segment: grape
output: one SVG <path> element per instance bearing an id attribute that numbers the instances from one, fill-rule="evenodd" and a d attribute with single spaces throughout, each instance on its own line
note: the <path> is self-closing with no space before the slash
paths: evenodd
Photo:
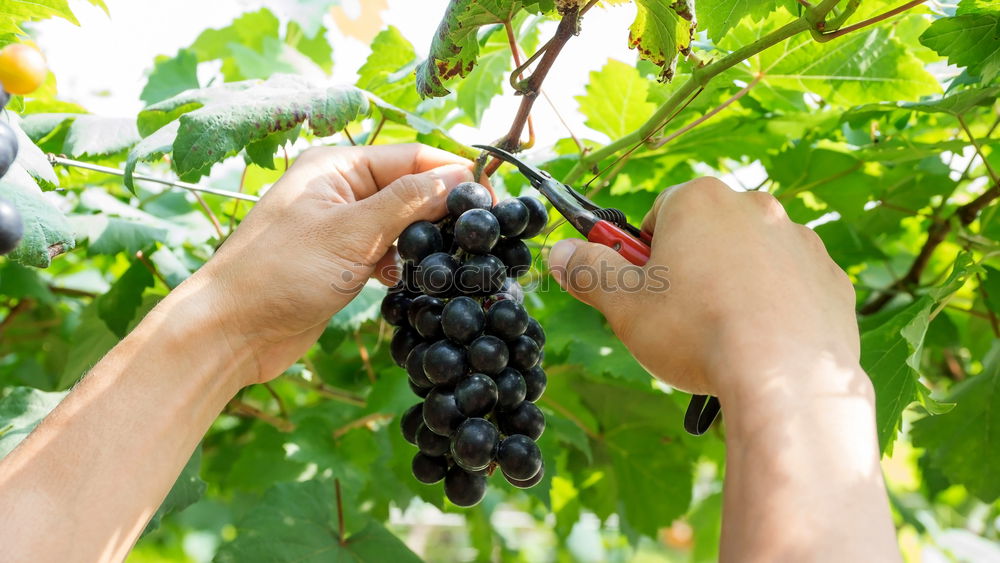
<path id="1" fill-rule="evenodd" d="M 438 252 L 428 256 L 421 261 L 416 272 L 416 280 L 419 288 L 425 293 L 432 296 L 445 296 L 455 288 L 455 276 L 460 265 L 454 257 L 444 252 Z"/>
<path id="2" fill-rule="evenodd" d="M 545 333 L 539 322 L 535 318 L 530 318 L 526 329 L 523 335 L 527 336 L 536 342 L 540 348 L 544 346 L 546 339 Z"/>
<path id="3" fill-rule="evenodd" d="M 527 209 L 529 217 L 526 228 L 520 234 L 520 238 L 532 238 L 540 234 L 546 228 L 548 221 L 548 213 L 544 205 L 537 198 L 526 196 L 522 196 L 518 198 L 524 205 Z"/>
<path id="4" fill-rule="evenodd" d="M 423 361 L 426 352 L 430 345 L 428 343 L 422 342 L 413 348 L 408 355 L 406 361 L 405 366 L 409 379 L 416 387 L 425 388 L 431 388 L 435 384 L 429 380 L 424 372 Z"/>
<path id="5" fill-rule="evenodd" d="M 539 364 L 536 366 L 522 374 L 526 383 L 526 395 L 525 400 L 533 402 L 539 399 L 547 386 L 547 375 Z"/>
<path id="6" fill-rule="evenodd" d="M 405 367 L 406 358 L 413 348 L 414 348 L 423 341 L 417 332 L 407 327 L 402 327 L 396 329 L 390 344 L 390 355 L 398 366 Z"/>
<path id="7" fill-rule="evenodd" d="M 412 297 L 419 295 L 419 288 L 416 282 L 416 274 L 417 264 L 408 261 L 403 263 L 402 274 L 402 278 L 400 282 L 402 286 L 403 292 Z"/>
<path id="8" fill-rule="evenodd" d="M 428 308 L 439 313 L 443 310 L 444 302 L 440 299 L 426 295 L 421 295 L 411 300 L 407 313 L 409 326 L 415 327 L 417 323 L 417 315 L 426 308 Z"/>
<path id="9" fill-rule="evenodd" d="M 17 138 L 12 128 L 4 121 L 0 121 L 0 177 L 3 177 L 14 162 L 18 153 L 18 143 Z"/>
<path id="10" fill-rule="evenodd" d="M 499 397 L 499 392 L 496 384 L 489 376 L 479 373 L 474 373 L 458 383 L 454 392 L 457 408 L 463 415 L 471 417 L 481 417 L 490 413 L 496 405 Z"/>
<path id="11" fill-rule="evenodd" d="M 389 293 L 383 300 L 381 306 L 381 312 L 382 316 L 390 325 L 397 326 L 402 326 L 408 323 L 407 313 L 412 300 L 402 293 Z"/>
<path id="12" fill-rule="evenodd" d="M 452 503 L 460 507 L 470 507 L 479 503 L 485 495 L 486 489 L 486 477 L 468 472 L 455 464 L 446 474 L 444 486 L 446 496 Z"/>
<path id="13" fill-rule="evenodd" d="M 16 248 L 23 235 L 23 223 L 20 215 L 17 209 L 11 204 L 5 200 L 0 199 L 0 255 L 6 254 Z"/>
<path id="14" fill-rule="evenodd" d="M 485 327 L 485 314 L 480 304 L 469 297 L 458 297 L 453 299 L 444 307 L 441 317 L 441 325 L 445 336 L 466 345 L 480 335 Z"/>
<path id="15" fill-rule="evenodd" d="M 488 254 L 499 239 L 500 233 L 500 225 L 496 218 L 488 211 L 480 209 L 472 209 L 462 214 L 455 224 L 455 239 L 463 250 L 476 254 Z"/>
<path id="16" fill-rule="evenodd" d="M 503 341 L 493 335 L 486 335 L 478 338 L 469 345 L 468 352 L 468 360 L 471 368 L 475 371 L 490 375 L 497 375 L 507 367 L 509 354 L 507 346 Z"/>
<path id="17" fill-rule="evenodd" d="M 519 372 L 511 368 L 505 368 L 495 379 L 498 392 L 497 410 L 506 410 L 515 408 L 525 399 L 526 393 L 526 384 L 524 379 Z"/>
<path id="18" fill-rule="evenodd" d="M 488 294 L 497 292 L 502 288 L 506 279 L 506 267 L 500 259 L 492 255 L 473 255 L 468 258 L 459 270 L 458 277 L 459 288 L 463 293 L 472 294 Z"/>
<path id="19" fill-rule="evenodd" d="M 468 367 L 465 348 L 459 344 L 446 340 L 439 340 L 429 346 L 424 355 L 423 362 L 424 373 L 430 381 L 436 385 L 444 385 L 449 386 L 457 383 L 458 379 L 467 373 Z"/>
<path id="20" fill-rule="evenodd" d="M 425 398 L 429 393 L 433 389 L 429 387 L 422 387 L 418 386 L 410 379 L 408 379 L 408 384 L 412 392 L 417 396 L 421 398 Z"/>
<path id="21" fill-rule="evenodd" d="M 493 248 L 492 253 L 499 258 L 505 264 L 509 276 L 516 278 L 526 273 L 530 268 L 532 257 L 530 249 L 521 240 L 513 238 L 503 238 Z"/>
<path id="22" fill-rule="evenodd" d="M 464 469 L 474 471 L 485 469 L 493 459 L 495 449 L 499 440 L 499 432 L 492 423 L 482 418 L 469 418 L 460 425 L 451 440 L 450 452 L 455 463 Z"/>
<path id="23" fill-rule="evenodd" d="M 421 424 L 416 433 L 416 444 L 422 453 L 433 457 L 442 456 L 448 453 L 449 447 L 451 440 L 446 436 L 439 435 L 429 429 L 425 424 Z"/>
<path id="24" fill-rule="evenodd" d="M 432 254 L 444 250 L 444 242 L 440 230 L 433 224 L 427 221 L 419 221 L 410 225 L 401 233 L 397 242 L 397 249 L 400 256 L 405 262 L 420 263 L 423 259 Z"/>
<path id="25" fill-rule="evenodd" d="M 419 427 L 423 425 L 423 414 L 422 416 L 423 402 L 411 406 L 400 418 L 400 425 L 403 437 L 410 443 L 416 445 L 416 433 Z"/>
<path id="26" fill-rule="evenodd" d="M 424 307 L 415 314 L 415 322 L 413 326 L 421 336 L 428 340 L 432 341 L 441 339 L 444 335 L 441 319 L 441 311 L 437 311 L 430 307 Z"/>
<path id="27" fill-rule="evenodd" d="M 515 408 L 507 412 L 502 413 L 499 417 L 499 425 L 504 434 L 510 435 L 521 434 L 535 440 L 539 439 L 545 428 L 545 420 L 544 415 L 536 405 L 528 401 L 524 401 Z"/>
<path id="28" fill-rule="evenodd" d="M 428 395 L 423 404 L 423 419 L 426 426 L 434 432 L 443 436 L 451 435 L 466 417 L 460 413 L 455 402 L 455 398 L 452 392 L 435 388 Z"/>
<path id="29" fill-rule="evenodd" d="M 523 481 L 531 479 L 541 470 L 542 460 L 541 453 L 538 447 L 532 439 L 524 435 L 510 435 L 500 443 L 497 452 L 497 460 L 503 473 L 514 480 Z"/>
<path id="30" fill-rule="evenodd" d="M 493 203 L 491 193 L 483 186 L 474 182 L 465 182 L 458 185 L 449 193 L 446 201 L 448 210 L 452 217 L 457 218 L 470 209 L 482 209 L 489 210 Z"/>
<path id="31" fill-rule="evenodd" d="M 486 313 L 486 325 L 488 332 L 504 340 L 509 341 L 516 339 L 524 333 L 528 325 L 529 316 L 523 306 L 512 300 L 505 300 L 493 304 Z"/>
<path id="32" fill-rule="evenodd" d="M 500 230 L 500 234 L 506 237 L 516 237 L 522 233 L 528 225 L 529 217 L 528 209 L 523 202 L 518 199 L 512 198 L 502 201 L 492 208 L 491 212 L 498 219 Z"/>
<path id="33" fill-rule="evenodd" d="M 420 452 L 414 456 L 411 467 L 414 477 L 423 484 L 433 484 L 438 482 L 445 478 L 448 470 L 448 463 L 445 457 L 432 457 Z"/>
<path id="34" fill-rule="evenodd" d="M 529 370 L 537 365 L 540 361 L 541 351 L 537 343 L 529 337 L 522 335 L 513 340 L 508 342 L 509 354 L 510 354 L 509 363 L 511 366 L 523 372 Z"/>
<path id="35" fill-rule="evenodd" d="M 522 481 L 513 479 L 505 474 L 504 475 L 505 479 L 513 486 L 524 489 L 530 488 L 538 484 L 544 476 L 544 463 L 543 463 L 537 474 L 532 478 Z"/>

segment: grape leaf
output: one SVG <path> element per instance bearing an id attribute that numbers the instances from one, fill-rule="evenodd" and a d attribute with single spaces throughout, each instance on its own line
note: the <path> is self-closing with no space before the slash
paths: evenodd
<path id="1" fill-rule="evenodd" d="M 717 43 L 728 31 L 737 26 L 741 19 L 748 16 L 755 21 L 759 21 L 776 9 L 774 2 L 755 0 L 697 0 L 696 5 L 696 10 L 698 29 L 707 31 L 708 37 Z"/>
<path id="2" fill-rule="evenodd" d="M 961 115 L 975 107 L 992 105 L 1000 92 L 1000 87 L 994 86 L 965 90 L 933 100 L 925 100 L 918 102 L 886 102 L 875 104 L 868 104 L 856 107 L 843 114 L 843 121 L 854 122 L 856 117 L 861 117 L 865 120 L 872 118 L 872 114 L 901 110 L 909 110 L 927 113 L 943 113 L 951 115 Z"/>
<path id="3" fill-rule="evenodd" d="M 237 526 L 237 538 L 232 542 L 221 547 L 216 559 L 219 563 L 233 562 L 250 563 L 261 561 L 334 562 L 417 562 L 421 561 L 400 540 L 374 521 L 368 523 L 361 531 L 344 538 L 339 535 L 334 502 L 335 494 L 330 483 L 312 480 L 299 483 L 279 483 L 266 492 L 257 507 L 250 509 Z"/>
<path id="4" fill-rule="evenodd" d="M 122 252 L 132 254 L 150 247 L 155 243 L 165 239 L 167 233 L 165 229 L 124 218 L 105 215 L 74 215 L 69 219 L 76 230 L 78 238 L 88 240 L 88 252 L 92 255 L 104 254 L 113 255 Z"/>
<path id="5" fill-rule="evenodd" d="M 199 61 L 207 61 L 221 59 L 222 63 L 221 71 L 226 80 L 230 82 L 248 78 L 241 74 L 231 49 L 233 45 L 257 52 L 263 51 L 265 39 L 278 37 L 280 30 L 280 23 L 277 17 L 266 8 L 257 11 L 244 14 L 237 18 L 228 26 L 218 29 L 207 29 L 200 34 L 190 48 L 195 52 Z"/>
<path id="6" fill-rule="evenodd" d="M 66 113 L 62 114 L 32 114 L 25 117 L 22 126 L 30 137 L 37 140 L 49 134 L 57 128 L 68 124 L 68 130 L 59 152 L 74 158 L 94 157 L 115 154 L 130 148 L 141 140 L 135 121 L 129 118 L 116 118 L 84 114 Z"/>
<path id="7" fill-rule="evenodd" d="M 197 73 L 198 60 L 194 51 L 187 49 L 180 49 L 175 57 L 160 56 L 155 60 L 153 69 L 139 98 L 148 105 L 168 99 L 185 91 L 199 88 Z"/>
<path id="8" fill-rule="evenodd" d="M 290 130 L 307 121 L 317 136 L 329 136 L 342 129 L 349 122 L 369 112 L 369 102 L 364 92 L 352 87 L 330 87 L 295 75 L 275 75 L 265 81 L 246 81 L 186 92 L 148 107 L 139 114 L 139 129 L 145 136 L 154 132 L 155 140 L 145 139 L 129 156 L 126 173 L 130 175 L 139 159 L 151 158 L 164 153 L 173 128 L 161 133 L 157 131 L 177 119 L 176 136 L 172 141 L 172 165 L 180 177 L 187 181 L 194 181 L 206 175 L 211 166 L 241 151 L 249 144 L 276 132 Z"/>
<path id="9" fill-rule="evenodd" d="M 155 282 L 152 274 L 142 262 L 136 260 L 130 266 L 112 286 L 110 290 L 96 300 L 98 315 L 119 338 L 124 338 L 130 323 L 134 320 L 136 313 L 142 302 L 142 295 L 146 288 L 153 287 Z"/>
<path id="10" fill-rule="evenodd" d="M 931 464 L 938 469 L 953 483 L 961 484 L 985 503 L 993 503 L 1000 495 L 1000 482 L 995 477 L 994 470 L 1000 463 L 1000 451 L 997 440 L 1000 427 L 1000 345 L 995 340 L 993 347 L 983 362 L 983 372 L 954 386 L 946 401 L 956 404 L 955 408 L 946 414 L 925 417 L 915 423 L 912 430 L 913 442 L 915 446 L 926 448 Z"/>
<path id="11" fill-rule="evenodd" d="M 635 67 L 610 58 L 602 69 L 590 73 L 585 95 L 576 97 L 581 112 L 586 118 L 586 126 L 607 135 L 612 139 L 617 139 L 635 130 L 649 118 L 655 109 L 655 105 L 647 101 L 649 82 L 641 76 Z"/>
<path id="12" fill-rule="evenodd" d="M 16 249 L 9 254 L 9 258 L 22 264 L 43 268 L 48 267 L 54 257 L 72 249 L 76 243 L 71 226 L 61 211 L 49 201 L 33 178 L 20 166 L 14 165 L 0 181 L 0 197 L 11 203 L 19 211 L 24 228 L 23 238 Z"/>
<path id="13" fill-rule="evenodd" d="M 415 89 L 415 77 L 412 70 L 416 63 L 416 53 L 411 43 L 404 38 L 397 28 L 390 26 L 374 38 L 371 45 L 371 54 L 358 72 L 359 76 L 357 86 L 376 95 L 390 104 L 405 108 L 415 108 L 420 98 Z"/>
<path id="14" fill-rule="evenodd" d="M 935 21 L 919 38 L 920 42 L 948 59 L 949 63 L 966 68 L 972 73 L 981 76 L 984 81 L 992 81 L 1000 72 L 1000 12 L 984 12 L 968 13 Z"/>
<path id="15" fill-rule="evenodd" d="M 19 25 L 24 22 L 43 20 L 53 17 L 59 17 L 79 26 L 79 22 L 69 7 L 67 0 L 0 0 L 0 34 L 25 34 Z"/>
<path id="16" fill-rule="evenodd" d="M 14 387 L 0 402 L 0 459 L 8 454 L 39 425 L 38 424 L 61 402 L 68 392 L 46 392 L 26 387 Z"/>
<path id="17" fill-rule="evenodd" d="M 687 54 L 695 31 L 694 9 L 692 0 L 679 0 L 672 2 L 665 0 L 636 0 L 637 16 L 630 28 L 629 39 L 629 46 L 638 50 L 640 58 L 651 62 L 660 68 L 659 80 L 668 81 L 673 78 L 678 52 Z"/>

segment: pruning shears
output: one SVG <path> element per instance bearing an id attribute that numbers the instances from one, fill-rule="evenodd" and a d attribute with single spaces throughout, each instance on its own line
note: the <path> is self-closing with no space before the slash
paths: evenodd
<path id="1" fill-rule="evenodd" d="M 506 150 L 488 145 L 471 145 L 490 153 L 500 160 L 514 165 L 569 223 L 589 241 L 610 247 L 634 265 L 643 266 L 648 262 L 651 254 L 652 235 L 629 224 L 623 212 L 617 209 L 601 207 L 571 187 L 556 180 L 548 173 L 524 162 Z M 704 434 L 715 420 L 721 408 L 717 397 L 694 395 L 689 404 L 684 421 L 685 430 L 694 435 Z"/>

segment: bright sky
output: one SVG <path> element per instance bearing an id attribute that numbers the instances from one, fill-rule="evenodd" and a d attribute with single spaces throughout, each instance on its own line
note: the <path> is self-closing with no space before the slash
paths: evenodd
<path id="1" fill-rule="evenodd" d="M 191 43 L 206 28 L 224 26 L 241 13 L 267 6 L 280 17 L 296 4 L 296 0 L 173 0 L 166 4 L 149 0 L 107 0 L 110 18 L 100 9 L 78 0 L 71 3 L 83 26 L 78 27 L 59 19 L 39 24 L 39 43 L 59 81 L 60 94 L 64 98 L 81 104 L 94 113 L 112 116 L 134 116 L 142 106 L 138 97 L 156 54 L 172 54 Z M 593 12 L 585 20 L 583 35 L 571 41 L 547 79 L 545 89 L 577 134 L 587 135 L 573 96 L 582 93 L 589 72 L 603 66 L 609 57 L 628 62 L 635 62 L 635 53 L 627 49 L 627 30 L 634 16 L 634 7 L 628 5 Z M 448 0 L 385 0 L 371 4 L 389 4 L 381 14 L 383 25 L 396 25 L 421 53 L 425 54 Z M 369 52 L 368 45 L 335 29 L 333 17 L 325 17 L 336 63 L 332 79 L 339 83 L 352 83 Z M 500 137 L 506 130 L 519 102 L 512 94 L 494 102 L 479 131 L 463 130 L 455 132 L 465 142 L 482 142 Z M 567 134 L 546 101 L 540 100 L 534 108 L 540 146 L 546 146 Z M 348 18 L 355 19 L 360 15 L 362 0 L 343 0 L 341 5 Z M 549 37 L 552 28 L 544 28 L 542 37 Z M 591 133 L 592 138 L 602 139 L 602 135 Z"/>

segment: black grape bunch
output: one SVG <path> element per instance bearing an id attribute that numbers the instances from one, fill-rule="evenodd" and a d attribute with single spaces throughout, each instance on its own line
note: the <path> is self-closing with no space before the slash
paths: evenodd
<path id="1" fill-rule="evenodd" d="M 17 210 L 10 202 L 0 198 L 0 255 L 7 254 L 17 246 L 23 235 L 23 223 Z M 18 142 L 14 130 L 9 126 L 4 118 L 3 110 L 10 98 L 8 93 L 0 88 L 0 180 L 4 177 L 16 158 L 18 151 Z"/>
<path id="2" fill-rule="evenodd" d="M 422 483 L 433 484 L 443 480 L 446 495 L 453 504 L 464 507 L 476 505 L 485 495 L 487 478 L 499 469 L 508 482 L 519 488 L 529 488 L 541 481 L 544 471 L 541 453 L 535 442 L 546 427 L 543 414 L 534 403 L 545 390 L 547 378 L 541 366 L 545 334 L 540 324 L 523 307 L 523 291 L 516 279 L 530 269 L 532 253 L 522 239 L 538 236 L 548 223 L 546 208 L 533 197 L 510 198 L 493 206 L 490 192 L 480 184 L 469 182 L 456 186 L 447 198 L 449 216 L 436 223 L 422 221 L 411 224 L 401 235 L 396 246 L 403 261 L 402 281 L 389 291 L 380 308 L 385 320 L 396 327 L 390 349 L 394 361 L 407 372 L 411 390 L 424 401 L 413 405 L 400 419 L 404 439 L 420 448 L 412 461 L 412 474 Z"/>

